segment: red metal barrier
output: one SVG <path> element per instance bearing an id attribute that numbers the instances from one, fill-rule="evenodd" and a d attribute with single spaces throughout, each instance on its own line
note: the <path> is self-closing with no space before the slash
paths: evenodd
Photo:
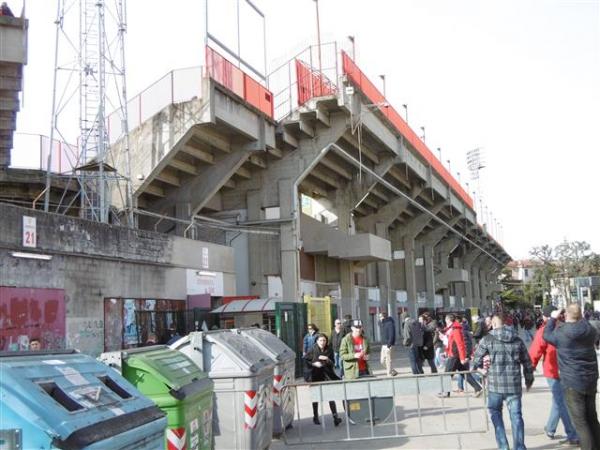
<path id="1" fill-rule="evenodd" d="M 342 51 L 342 62 L 344 74 L 359 88 L 372 104 L 380 104 L 379 109 L 395 127 L 398 132 L 414 147 L 421 156 L 428 163 L 471 209 L 473 209 L 473 201 L 470 196 L 434 155 L 394 108 L 388 104 L 386 107 L 382 106 L 386 99 L 375 86 L 363 73 L 354 62 L 346 53 Z"/>
<path id="2" fill-rule="evenodd" d="M 336 90 L 336 86 L 325 75 L 314 70 L 306 63 L 298 59 L 295 60 L 297 78 L 298 100 L 298 106 L 301 106 L 312 98 L 335 94 Z"/>
<path id="3" fill-rule="evenodd" d="M 273 96 L 271 92 L 255 80 L 218 53 L 208 45 L 206 48 L 206 66 L 208 75 L 214 80 L 237 95 L 269 117 L 273 118 Z"/>

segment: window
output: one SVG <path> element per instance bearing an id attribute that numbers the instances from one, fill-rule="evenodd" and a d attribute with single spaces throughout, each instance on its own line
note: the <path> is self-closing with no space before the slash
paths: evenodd
<path id="1" fill-rule="evenodd" d="M 529 271 L 526 267 L 524 270 L 524 276 L 527 277 L 529 276 Z"/>

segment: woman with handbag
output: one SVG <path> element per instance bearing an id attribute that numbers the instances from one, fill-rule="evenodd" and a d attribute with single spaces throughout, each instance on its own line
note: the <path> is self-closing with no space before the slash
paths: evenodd
<path id="1" fill-rule="evenodd" d="M 334 358 L 333 351 L 328 344 L 328 337 L 324 334 L 319 334 L 316 339 L 316 343 L 312 349 L 306 354 L 305 359 L 307 363 L 311 368 L 311 381 L 316 382 L 334 380 L 340 380 L 334 370 Z M 334 424 L 336 427 L 343 421 L 338 417 L 336 405 L 334 401 L 329 401 L 330 409 L 334 419 Z M 318 410 L 318 402 L 312 402 L 313 412 L 313 424 L 320 425 Z"/>

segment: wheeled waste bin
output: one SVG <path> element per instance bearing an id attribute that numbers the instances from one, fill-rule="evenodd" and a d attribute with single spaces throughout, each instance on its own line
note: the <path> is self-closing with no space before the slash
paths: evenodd
<path id="1" fill-rule="evenodd" d="M 295 398 L 292 391 L 286 388 L 287 385 L 294 382 L 295 376 L 295 352 L 276 336 L 268 331 L 253 327 L 253 328 L 232 329 L 231 332 L 240 334 L 244 337 L 253 341 L 262 350 L 268 355 L 275 364 L 272 395 L 273 401 L 273 432 L 275 436 L 280 435 L 284 430 L 292 424 L 294 418 L 295 406 Z"/>
<path id="2" fill-rule="evenodd" d="M 167 422 L 164 413 L 119 374 L 89 356 L 71 350 L 61 351 L 19 352 L 0 352 L 0 448 L 15 449 L 122 449 L 155 450 L 163 447 L 164 432 Z"/>
<path id="3" fill-rule="evenodd" d="M 237 333 L 233 333 L 228 330 L 218 330 L 209 332 L 194 332 L 172 344 L 171 348 L 179 350 L 191 358 L 214 382 L 213 436 L 215 448 L 243 450 L 247 449 L 262 450 L 269 447 L 272 440 L 273 418 L 272 398 L 274 363 L 254 342 Z"/>
<path id="4" fill-rule="evenodd" d="M 212 449 L 212 439 L 213 382 L 185 355 L 166 346 L 151 346 L 116 352 L 103 353 L 99 359 L 116 369 L 142 393 L 151 399 L 167 416 L 168 425 L 165 434 L 165 448 L 170 449 L 184 448 L 188 450 Z"/>

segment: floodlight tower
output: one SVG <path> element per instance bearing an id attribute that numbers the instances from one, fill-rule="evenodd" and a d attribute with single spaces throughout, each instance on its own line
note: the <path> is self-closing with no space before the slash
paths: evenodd
<path id="1" fill-rule="evenodd" d="M 50 210 L 49 202 L 52 172 L 53 149 L 55 140 L 77 142 L 77 161 L 70 175 L 70 179 L 76 180 L 79 186 L 80 217 L 108 223 L 112 191 L 116 187 L 126 208 L 128 225 L 133 226 L 132 196 L 130 179 L 125 55 L 124 48 L 124 38 L 126 31 L 126 11 L 125 0 L 57 0 L 54 82 L 50 139 L 51 144 L 47 164 L 47 178 L 44 207 L 46 211 Z M 122 147 L 125 159 L 125 174 L 115 175 L 113 171 L 114 157 L 110 152 L 110 144 L 122 138 Z M 78 103 L 79 126 L 74 128 L 76 109 L 72 105 L 77 99 Z M 61 205 L 62 199 L 56 208 L 56 212 L 66 212 L 70 206 Z M 109 129 L 112 124 L 113 129 L 109 138 Z M 124 180 L 125 194 L 121 189 Z M 107 111 L 113 111 L 109 116 Z"/>

